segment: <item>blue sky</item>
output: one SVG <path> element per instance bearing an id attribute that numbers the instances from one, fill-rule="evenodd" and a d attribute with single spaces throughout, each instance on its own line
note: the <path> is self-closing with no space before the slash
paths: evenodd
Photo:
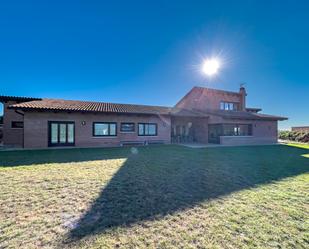
<path id="1" fill-rule="evenodd" d="M 309 1 L 303 1 L 172 1 L 42 1 L 9 1 L 0 3 L 0 94 L 9 95 L 75 99 L 158 105 L 173 105 L 189 90 L 196 85 L 227 90 L 238 91 L 240 83 L 245 82 L 248 94 L 247 102 L 249 107 L 262 107 L 265 113 L 287 116 L 290 121 L 280 122 L 280 128 L 287 128 L 294 125 L 309 125 L 309 106 L 308 102 L 309 86 L 308 60 L 309 56 Z M 199 69 L 203 58 L 218 56 L 223 61 L 222 69 L 216 77 L 209 79 L 202 75 Z"/>

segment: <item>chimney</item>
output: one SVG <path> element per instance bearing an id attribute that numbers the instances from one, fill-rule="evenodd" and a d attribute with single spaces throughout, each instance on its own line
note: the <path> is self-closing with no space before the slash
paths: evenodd
<path id="1" fill-rule="evenodd" d="M 246 90 L 243 83 L 242 85 L 241 83 L 239 91 L 240 97 L 240 110 L 245 111 L 246 109 L 246 97 L 247 95 Z"/>

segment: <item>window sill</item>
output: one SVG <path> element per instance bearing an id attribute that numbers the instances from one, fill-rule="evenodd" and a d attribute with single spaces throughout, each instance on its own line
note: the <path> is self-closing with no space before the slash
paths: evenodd
<path id="1" fill-rule="evenodd" d="M 92 136 L 92 138 L 97 139 L 111 138 L 117 138 L 117 136 Z"/>
<path id="2" fill-rule="evenodd" d="M 158 137 L 158 135 L 137 135 L 140 137 Z"/>
<path id="3" fill-rule="evenodd" d="M 127 131 L 129 132 L 121 131 L 118 133 L 128 133 L 133 134 L 137 132 L 134 131 L 131 132 Z"/>
<path id="4" fill-rule="evenodd" d="M 245 137 L 253 137 L 253 135 L 245 135 L 241 136 L 235 135 L 231 135 L 233 136 L 219 136 L 222 137 L 233 137 L 234 139 L 234 137 L 238 138 Z"/>

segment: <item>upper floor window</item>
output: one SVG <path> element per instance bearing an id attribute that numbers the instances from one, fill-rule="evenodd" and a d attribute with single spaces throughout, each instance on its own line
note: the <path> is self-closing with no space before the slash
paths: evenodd
<path id="1" fill-rule="evenodd" d="M 111 122 L 96 122 L 94 123 L 93 124 L 93 136 L 116 136 L 117 134 L 117 123 Z"/>
<path id="2" fill-rule="evenodd" d="M 239 110 L 239 103 L 231 102 L 227 102 L 221 101 L 220 104 L 220 109 L 223 110 L 228 110 L 235 111 Z"/>
<path id="3" fill-rule="evenodd" d="M 139 123 L 138 126 L 138 135 L 141 136 L 156 136 L 157 134 L 157 124 L 153 123 Z"/>

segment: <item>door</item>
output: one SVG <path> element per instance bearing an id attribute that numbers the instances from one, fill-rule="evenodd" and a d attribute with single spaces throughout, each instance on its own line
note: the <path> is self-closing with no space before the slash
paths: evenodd
<path id="1" fill-rule="evenodd" d="M 49 130 L 49 135 L 48 144 L 50 147 L 53 146 L 74 146 L 75 144 L 75 123 L 73 122 L 59 121 L 50 121 L 48 122 Z"/>

